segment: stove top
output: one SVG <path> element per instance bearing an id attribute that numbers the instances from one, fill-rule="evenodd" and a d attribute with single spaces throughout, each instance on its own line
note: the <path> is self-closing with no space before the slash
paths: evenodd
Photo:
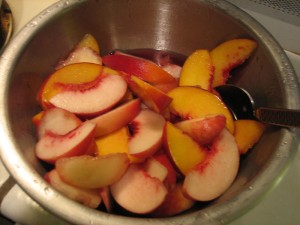
<path id="1" fill-rule="evenodd" d="M 267 224 L 278 225 L 286 224 L 293 225 L 300 224 L 299 207 L 300 209 L 300 153 L 298 153 L 286 175 L 274 190 L 270 193 L 254 208 L 243 216 L 228 225 L 269 225 Z M 0 194 L 1 206 L 1 212 L 3 216 L 0 217 L 0 224 L 7 225 L 16 224 L 45 224 L 67 225 L 66 223 L 45 211 L 36 203 L 27 196 L 19 187 L 15 185 L 4 198 Z M 276 28 L 274 28 L 274 22 L 277 26 L 281 26 L 288 21 L 278 20 L 262 14 L 254 9 L 250 2 L 261 3 L 265 6 L 276 1 L 256 0 L 243 1 L 231 0 L 230 1 L 243 9 L 251 15 L 259 20 L 274 36 L 284 48 L 293 65 L 300 81 L 300 47 L 298 39 L 299 35 L 295 36 L 297 41 L 291 44 L 284 32 L 276 32 Z M 20 29 L 32 18 L 51 4 L 56 2 L 56 0 L 6 0 L 12 10 L 14 18 L 14 35 Z M 0 162 L 0 186 L 7 185 L 9 179 L 9 175 Z M 295 29 L 295 23 L 300 23 L 299 16 L 296 16 L 297 21 L 291 25 L 294 32 L 298 32 L 300 26 Z M 293 0 L 289 0 L 284 3 L 288 4 Z"/>

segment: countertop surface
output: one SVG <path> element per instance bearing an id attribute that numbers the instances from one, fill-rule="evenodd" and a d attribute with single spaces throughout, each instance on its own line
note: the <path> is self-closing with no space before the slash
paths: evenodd
<path id="1" fill-rule="evenodd" d="M 287 173 L 275 189 L 270 193 L 255 207 L 250 211 L 229 225 L 298 225 L 300 224 L 300 170 L 300 154 L 298 150 L 298 153 L 293 161 L 291 166 Z M 14 26 L 14 34 L 33 17 L 41 11 L 51 4 L 57 2 L 54 0 L 6 0 L 13 10 L 15 28 Z M 300 80 L 300 56 L 290 52 L 287 53 L 293 64 Z M 0 177 L 7 176 L 7 173 L 0 163 Z M 11 222 L 6 222 L 1 219 L 0 224 L 11 224 Z"/>

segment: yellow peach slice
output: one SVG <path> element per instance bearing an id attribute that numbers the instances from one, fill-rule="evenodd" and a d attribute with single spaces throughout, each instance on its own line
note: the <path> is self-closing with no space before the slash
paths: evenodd
<path id="1" fill-rule="evenodd" d="M 193 86 L 200 87 L 207 90 L 211 91 L 212 88 L 211 85 L 213 77 L 214 67 L 208 50 L 199 49 L 194 52 L 188 57 L 183 66 L 182 69 L 179 80 L 179 86 Z"/>
<path id="2" fill-rule="evenodd" d="M 79 42 L 74 48 L 67 56 L 66 58 L 58 62 L 58 63 L 55 68 L 56 70 L 61 68 L 67 65 L 77 63 L 86 62 L 98 64 L 102 65 L 102 59 L 100 55 L 100 51 L 99 46 L 95 38 L 90 34 L 86 34 Z"/>
<path id="3" fill-rule="evenodd" d="M 132 92 L 142 100 L 144 104 L 148 106 L 148 107 L 156 112 L 160 113 L 164 111 L 168 106 L 172 100 L 169 96 L 162 91 L 148 83 L 142 80 L 137 77 L 132 75 L 127 80 L 128 85 Z"/>
<path id="4" fill-rule="evenodd" d="M 194 87 L 177 87 L 169 92 L 168 95 L 173 99 L 168 108 L 173 115 L 178 116 L 184 119 L 191 119 L 213 115 L 219 114 L 226 116 L 226 126 L 232 134 L 234 131 L 234 121 L 231 113 L 229 110 L 219 97 L 208 91 L 200 88 Z"/>
<path id="5" fill-rule="evenodd" d="M 235 131 L 234 135 L 237 143 L 240 154 L 246 154 L 250 148 L 251 148 L 255 145 L 262 135 L 265 129 L 265 125 L 258 121 L 252 120 L 248 120 L 244 119 L 246 120 L 239 120 L 235 121 Z"/>
<path id="6" fill-rule="evenodd" d="M 86 34 L 80 41 L 77 45 L 76 47 L 78 48 L 87 47 L 91 49 L 97 53 L 99 54 L 100 52 L 100 48 L 98 43 L 94 36 L 90 34 Z"/>
<path id="7" fill-rule="evenodd" d="M 195 201 L 189 198 L 185 197 L 182 188 L 182 183 L 177 183 L 175 187 L 169 191 L 164 202 L 152 213 L 150 214 L 156 217 L 164 217 L 173 216 L 183 212 L 191 208 L 195 203 Z"/>
<path id="8" fill-rule="evenodd" d="M 103 156 L 115 153 L 128 153 L 128 143 L 130 136 L 129 132 L 128 127 L 124 127 L 120 129 L 107 135 L 97 138 L 95 140 L 97 147 L 97 155 L 99 156 Z M 140 162 L 141 160 L 135 157 L 128 154 L 128 157 L 131 162 Z"/>
<path id="9" fill-rule="evenodd" d="M 240 161 L 240 157 L 239 153 L 238 148 L 233 135 L 225 128 L 220 134 L 214 141 L 210 147 L 208 154 L 204 161 L 195 166 L 195 167 L 186 174 L 183 184 L 183 191 L 185 195 L 195 200 L 200 201 L 210 201 L 218 197 L 224 193 L 230 186 L 236 177 L 239 167 Z"/>
<path id="10" fill-rule="evenodd" d="M 48 78 L 41 87 L 38 93 L 38 99 L 42 107 L 45 109 L 49 108 L 49 101 L 52 97 L 58 93 L 58 90 L 54 88 L 56 83 L 65 84 L 78 84 L 90 82 L 96 79 L 100 75 L 103 68 L 101 65 L 94 64 L 88 63 L 76 63 L 78 64 L 73 64 L 63 67 L 52 74 Z"/>
<path id="11" fill-rule="evenodd" d="M 55 189 L 69 198 L 82 204 L 91 208 L 96 208 L 101 204 L 102 200 L 98 190 L 96 189 L 85 189 L 76 187 L 68 184 L 63 181 L 58 174 L 56 169 L 52 169 L 51 171 L 47 172 L 44 176 L 45 180 Z"/>
<path id="12" fill-rule="evenodd" d="M 123 127 L 123 128 L 104 136 L 99 138 L 96 138 L 97 150 L 97 154 L 98 156 L 102 156 L 107 155 L 113 153 L 127 153 L 128 151 L 128 140 L 130 136 L 129 135 L 129 131 L 127 127 Z"/>
<path id="13" fill-rule="evenodd" d="M 215 68 L 213 81 L 212 86 L 214 87 L 225 84 L 230 74 L 230 70 L 237 66 L 241 64 L 250 57 L 251 53 L 253 52 L 257 45 L 255 41 L 248 39 L 233 39 L 222 43 L 213 49 L 210 53 L 213 64 Z"/>
<path id="14" fill-rule="evenodd" d="M 123 153 L 117 153 L 99 157 L 94 157 L 87 155 L 78 156 L 62 158 L 56 161 L 56 169 L 59 175 L 63 181 L 71 185 L 81 188 L 95 189 L 104 187 L 112 184 L 119 180 L 123 175 L 126 171 L 129 165 L 127 154 Z"/>
<path id="15" fill-rule="evenodd" d="M 181 173 L 185 175 L 195 166 L 204 160 L 206 155 L 207 155 L 206 150 L 189 136 L 169 122 L 166 122 L 164 130 L 164 135 L 163 140 L 164 146 L 170 156 L 173 162 Z"/>

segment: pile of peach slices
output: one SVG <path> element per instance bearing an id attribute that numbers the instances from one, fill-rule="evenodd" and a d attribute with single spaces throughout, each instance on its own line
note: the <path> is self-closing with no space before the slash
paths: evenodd
<path id="1" fill-rule="evenodd" d="M 233 39 L 220 44 L 211 50 L 201 49 L 194 51 L 185 61 L 183 65 L 177 65 L 167 58 L 163 58 L 159 63 L 119 51 L 100 57 L 99 45 L 92 35 L 86 34 L 63 61 L 58 62 L 54 71 L 43 83 L 38 93 L 38 101 L 43 110 L 32 118 L 37 130 L 36 156 L 52 168 L 43 176 L 54 188 L 68 197 L 91 208 L 102 208 L 113 213 L 116 206 L 127 212 L 156 217 L 164 217 L 178 214 L 190 208 L 197 202 L 206 202 L 216 199 L 228 189 L 237 175 L 241 154 L 245 154 L 258 141 L 264 130 L 264 126 L 255 120 L 234 120 L 232 115 L 214 88 L 227 82 L 230 70 L 244 62 L 256 48 L 256 42 L 248 39 Z"/>

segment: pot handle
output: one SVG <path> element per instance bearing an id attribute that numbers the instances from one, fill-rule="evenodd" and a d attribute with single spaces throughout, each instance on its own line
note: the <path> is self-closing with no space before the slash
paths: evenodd
<path id="1" fill-rule="evenodd" d="M 52 224 L 61 225 L 69 225 L 69 224 L 56 217 L 42 208 L 40 205 L 33 200 L 17 185 L 13 179 L 8 173 L 0 161 L 0 209 L 1 215 L 19 224 L 26 225 L 54 225 Z"/>

